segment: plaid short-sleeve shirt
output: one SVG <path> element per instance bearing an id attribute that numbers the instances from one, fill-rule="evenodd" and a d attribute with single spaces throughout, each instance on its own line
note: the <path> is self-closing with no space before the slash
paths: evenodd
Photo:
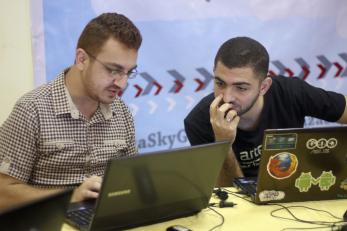
<path id="1" fill-rule="evenodd" d="M 91 119 L 87 120 L 77 109 L 73 103 L 64 82 L 64 71 L 53 81 L 28 93 L 19 99 L 10 115 L 0 128 L 0 172 L 36 186 L 64 186 L 80 184 L 87 177 L 93 175 L 103 175 L 108 160 L 115 158 L 137 154 L 137 149 L 135 145 L 135 133 L 132 115 L 125 104 L 120 98 L 116 98 L 112 104 L 108 105 L 101 104 Z"/>

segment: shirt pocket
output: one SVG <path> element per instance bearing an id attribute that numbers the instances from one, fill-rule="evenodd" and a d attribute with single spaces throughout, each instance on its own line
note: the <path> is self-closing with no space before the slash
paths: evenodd
<path id="1" fill-rule="evenodd" d="M 71 149 L 73 148 L 75 144 L 74 140 L 50 140 L 52 141 L 47 141 L 43 142 L 42 146 L 42 150 L 46 153 L 49 154 L 66 150 Z"/>
<path id="2" fill-rule="evenodd" d="M 38 159 L 38 165 L 45 169 L 49 168 L 52 169 L 66 169 L 75 170 L 83 168 L 85 160 L 85 156 L 80 153 L 85 153 L 87 149 L 79 145 L 73 140 L 50 140 L 42 143 L 39 149 L 40 156 Z"/>
<path id="3" fill-rule="evenodd" d="M 104 140 L 101 144 L 97 145 L 93 153 L 96 158 L 100 164 L 105 165 L 111 159 L 117 158 L 121 157 L 125 155 L 127 151 L 127 144 L 125 140 Z"/>

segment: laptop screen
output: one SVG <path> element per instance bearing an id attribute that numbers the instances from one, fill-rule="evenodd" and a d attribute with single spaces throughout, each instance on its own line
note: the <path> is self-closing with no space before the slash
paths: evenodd
<path id="1" fill-rule="evenodd" d="M 230 147 L 228 142 L 215 143 L 145 154 L 127 158 L 113 160 L 109 162 L 103 181 L 101 192 L 98 199 L 92 223 L 89 229 L 118 228 L 127 228 L 161 221 L 194 214 L 207 207 L 219 174 L 222 165 Z"/>

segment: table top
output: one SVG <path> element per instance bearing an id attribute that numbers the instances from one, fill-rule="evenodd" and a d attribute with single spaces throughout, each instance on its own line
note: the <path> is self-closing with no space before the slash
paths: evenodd
<path id="1" fill-rule="evenodd" d="M 285 219 L 286 218 L 293 218 L 281 205 L 288 208 L 299 219 L 307 221 L 336 222 L 341 221 L 344 213 L 347 209 L 347 199 L 335 200 L 315 201 L 269 204 L 271 205 L 257 205 L 252 202 L 245 200 L 249 197 L 240 196 L 233 194 L 229 194 L 228 202 L 232 202 L 237 204 L 233 207 L 218 208 L 212 207 L 224 217 L 224 223 L 217 230 L 265 230 L 269 231 L 274 230 L 286 230 L 286 228 L 294 228 L 298 229 L 318 227 L 324 227 L 319 225 L 306 223 Z M 134 231 L 147 230 L 155 231 L 164 230 L 168 227 L 174 225 L 181 225 L 192 230 L 209 230 L 218 225 L 222 222 L 222 217 L 210 209 L 206 208 L 197 214 L 192 216 L 172 220 L 155 224 L 129 229 Z M 76 229 L 65 223 L 61 231 L 75 231 Z M 328 213 L 316 210 L 323 210 L 331 213 L 337 217 L 336 219 Z M 211 202 L 218 202 L 217 198 L 211 198 Z M 331 227 L 327 227 L 318 230 L 331 230 Z M 228 188 L 229 191 L 236 192 L 235 188 Z M 283 217 L 279 218 L 271 216 L 271 211 L 276 216 Z M 279 210 L 274 212 L 277 208 L 282 210 Z"/>

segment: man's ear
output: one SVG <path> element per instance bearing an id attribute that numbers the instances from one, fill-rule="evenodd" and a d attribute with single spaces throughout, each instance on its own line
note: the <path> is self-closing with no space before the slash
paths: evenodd
<path id="1" fill-rule="evenodd" d="M 261 95 L 265 95 L 266 93 L 270 88 L 272 84 L 272 78 L 270 77 L 266 77 L 261 83 L 260 89 L 260 93 Z"/>
<path id="2" fill-rule="evenodd" d="M 86 68 L 86 63 L 87 65 L 88 61 L 89 58 L 87 54 L 83 49 L 79 48 L 76 51 L 75 65 L 76 65 L 78 69 L 82 71 L 83 70 Z"/>

